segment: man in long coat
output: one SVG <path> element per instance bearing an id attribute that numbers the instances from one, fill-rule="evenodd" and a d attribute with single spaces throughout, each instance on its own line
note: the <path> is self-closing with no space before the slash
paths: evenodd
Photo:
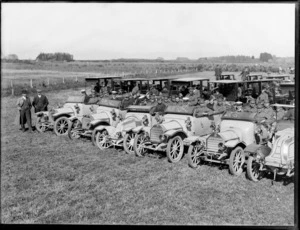
<path id="1" fill-rule="evenodd" d="M 48 111 L 48 107 L 47 107 L 49 103 L 47 97 L 45 95 L 41 94 L 41 90 L 39 89 L 37 89 L 37 95 L 35 96 L 34 97 L 32 104 L 32 105 L 34 108 L 34 112 L 36 113 L 42 111 Z"/>
<path id="2" fill-rule="evenodd" d="M 27 95 L 27 91 L 23 89 L 22 93 L 22 97 L 18 98 L 17 103 L 17 107 L 19 111 L 20 115 L 20 124 L 23 132 L 25 132 L 25 125 L 27 122 L 27 124 L 29 128 L 29 132 L 32 132 L 31 115 L 31 109 L 32 105 L 30 99 Z"/>

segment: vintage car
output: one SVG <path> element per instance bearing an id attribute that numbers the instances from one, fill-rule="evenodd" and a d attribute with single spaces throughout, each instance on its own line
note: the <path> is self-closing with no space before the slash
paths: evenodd
<path id="1" fill-rule="evenodd" d="M 101 125 L 95 128 L 96 132 L 97 132 L 96 137 L 96 143 L 98 147 L 102 150 L 113 146 L 116 147 L 123 147 L 127 154 L 133 154 L 134 152 L 133 146 L 134 142 L 135 134 L 132 130 L 137 127 L 148 127 L 154 122 L 149 113 L 153 106 L 136 106 L 132 105 L 127 108 L 127 112 L 125 118 L 121 121 L 113 126 L 105 126 Z"/>
<path id="2" fill-rule="evenodd" d="M 240 112 L 233 112 L 229 111 L 223 116 L 219 127 L 215 125 L 215 129 L 213 133 L 207 137 L 202 138 L 196 136 L 192 136 L 183 141 L 189 146 L 188 155 L 188 163 L 190 167 L 195 168 L 204 161 L 230 165 L 229 166 L 230 173 L 237 176 L 242 173 L 245 162 L 245 156 L 244 151 L 245 147 L 253 143 L 267 143 L 268 133 L 266 129 L 263 130 L 263 134 L 259 135 L 257 129 L 257 124 L 255 118 L 256 113 Z"/>
<path id="3" fill-rule="evenodd" d="M 173 163 L 179 162 L 184 153 L 184 146 L 183 141 L 184 139 L 193 135 L 203 136 L 212 133 L 212 125 L 219 124 L 221 120 L 222 112 L 217 112 L 209 114 L 205 114 L 198 116 L 194 113 L 195 109 L 194 107 L 187 106 L 168 106 L 162 121 L 150 128 L 142 128 L 138 127 L 133 130 L 136 134 L 134 144 L 134 150 L 137 156 L 144 156 L 149 150 L 156 151 L 166 152 L 169 161 Z"/>
<path id="4" fill-rule="evenodd" d="M 121 114 L 125 115 L 127 111 L 121 111 L 120 108 L 121 101 L 117 100 L 113 100 L 105 98 L 101 98 L 98 102 L 99 107 L 90 114 L 87 114 L 79 116 L 75 115 L 68 118 L 71 123 L 69 126 L 68 135 L 70 139 L 77 139 L 83 137 L 91 138 L 93 144 L 95 144 L 96 130 L 95 128 L 99 126 L 108 126 L 114 124 L 115 120 L 120 118 Z"/>
<path id="5" fill-rule="evenodd" d="M 247 160 L 247 177 L 251 180 L 256 182 L 260 180 L 266 172 L 272 172 L 274 175 L 274 181 L 276 178 L 276 174 L 280 175 L 284 175 L 290 177 L 294 175 L 294 145 L 295 125 L 294 120 L 277 120 L 277 124 L 275 132 L 271 145 L 267 146 L 266 145 L 252 144 L 245 148 L 245 153 Z M 291 105 L 282 105 L 276 104 L 272 106 L 291 107 Z"/>
<path id="6" fill-rule="evenodd" d="M 87 99 L 83 96 L 70 96 L 62 107 L 57 108 L 50 111 L 45 111 L 36 113 L 37 117 L 36 128 L 39 132 L 43 132 L 49 129 L 53 129 L 56 135 L 60 136 L 61 135 L 67 135 L 68 131 L 69 122 L 68 118 L 74 116 L 74 115 L 78 116 L 82 116 L 85 114 L 89 114 L 98 107 L 97 102 L 100 99 L 96 98 L 89 98 L 87 102 L 85 100 Z"/>

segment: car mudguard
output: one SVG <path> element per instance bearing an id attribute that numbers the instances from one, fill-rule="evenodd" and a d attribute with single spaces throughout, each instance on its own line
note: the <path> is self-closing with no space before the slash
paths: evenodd
<path id="1" fill-rule="evenodd" d="M 95 128 L 96 131 L 103 131 L 104 129 L 107 130 L 107 131 L 109 134 L 110 135 L 115 132 L 116 128 L 112 126 L 104 126 L 102 125 Z"/>
<path id="2" fill-rule="evenodd" d="M 247 146 L 246 147 L 244 150 L 245 152 L 254 153 L 262 146 L 260 145 L 255 144 L 257 143 L 253 143 Z"/>
<path id="3" fill-rule="evenodd" d="M 201 137 L 197 136 L 191 136 L 189 137 L 188 137 L 183 140 L 184 144 L 185 145 L 189 145 L 193 144 L 198 141 L 205 143 L 206 139 L 206 138 Z"/>
<path id="4" fill-rule="evenodd" d="M 171 137 L 177 134 L 181 133 L 185 135 L 186 136 L 187 136 L 185 132 L 181 130 L 177 130 L 179 129 L 175 130 L 169 130 L 164 133 L 164 135 L 168 136 L 166 137 Z"/>
<path id="5" fill-rule="evenodd" d="M 242 143 L 237 139 L 233 140 L 230 140 L 226 142 L 225 141 L 225 146 L 230 147 L 228 148 L 232 148 L 236 146 L 240 143 Z"/>
<path id="6" fill-rule="evenodd" d="M 78 118 L 74 115 L 68 118 L 68 119 L 73 122 L 73 121 L 77 119 Z"/>
<path id="7" fill-rule="evenodd" d="M 132 132 L 137 133 L 139 133 L 143 131 L 143 126 L 138 126 L 134 128 L 133 127 Z"/>

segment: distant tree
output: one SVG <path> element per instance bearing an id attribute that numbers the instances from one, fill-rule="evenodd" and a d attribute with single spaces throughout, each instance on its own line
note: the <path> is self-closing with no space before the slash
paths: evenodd
<path id="1" fill-rule="evenodd" d="M 37 56 L 36 60 L 39 61 L 66 61 L 70 62 L 68 61 L 73 61 L 74 59 L 73 60 L 73 55 L 66 53 L 41 53 Z"/>
<path id="2" fill-rule="evenodd" d="M 9 60 L 18 60 L 18 56 L 15 54 L 10 54 L 6 56 L 5 55 L 4 59 Z"/>
<path id="3" fill-rule="evenodd" d="M 273 56 L 271 54 L 264 52 L 266 53 L 260 53 L 260 59 L 259 57 L 260 61 L 264 62 L 268 62 L 269 60 L 273 59 Z"/>

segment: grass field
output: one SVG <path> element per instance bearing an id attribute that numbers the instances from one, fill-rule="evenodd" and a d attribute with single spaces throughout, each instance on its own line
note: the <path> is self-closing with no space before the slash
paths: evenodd
<path id="1" fill-rule="evenodd" d="M 14 123 L 17 110 L 15 105 L 17 97 L 6 97 L 1 99 L 1 223 L 70 224 L 119 224 L 200 225 L 262 225 L 271 226 L 294 225 L 294 192 L 295 186 L 293 182 L 286 184 L 280 180 L 271 185 L 270 177 L 263 179 L 258 183 L 254 183 L 246 179 L 244 174 L 240 177 L 234 177 L 229 174 L 227 169 L 220 169 L 215 166 L 204 165 L 195 170 L 188 167 L 186 157 L 177 164 L 168 163 L 166 156 L 155 155 L 151 157 L 139 158 L 114 149 L 102 152 L 88 141 L 72 141 L 67 138 L 56 137 L 52 131 L 44 134 L 21 132 L 18 126 Z M 66 100 L 68 95 L 77 95 L 78 91 L 67 90 L 57 93 L 47 93 L 50 103 L 50 107 Z"/>

